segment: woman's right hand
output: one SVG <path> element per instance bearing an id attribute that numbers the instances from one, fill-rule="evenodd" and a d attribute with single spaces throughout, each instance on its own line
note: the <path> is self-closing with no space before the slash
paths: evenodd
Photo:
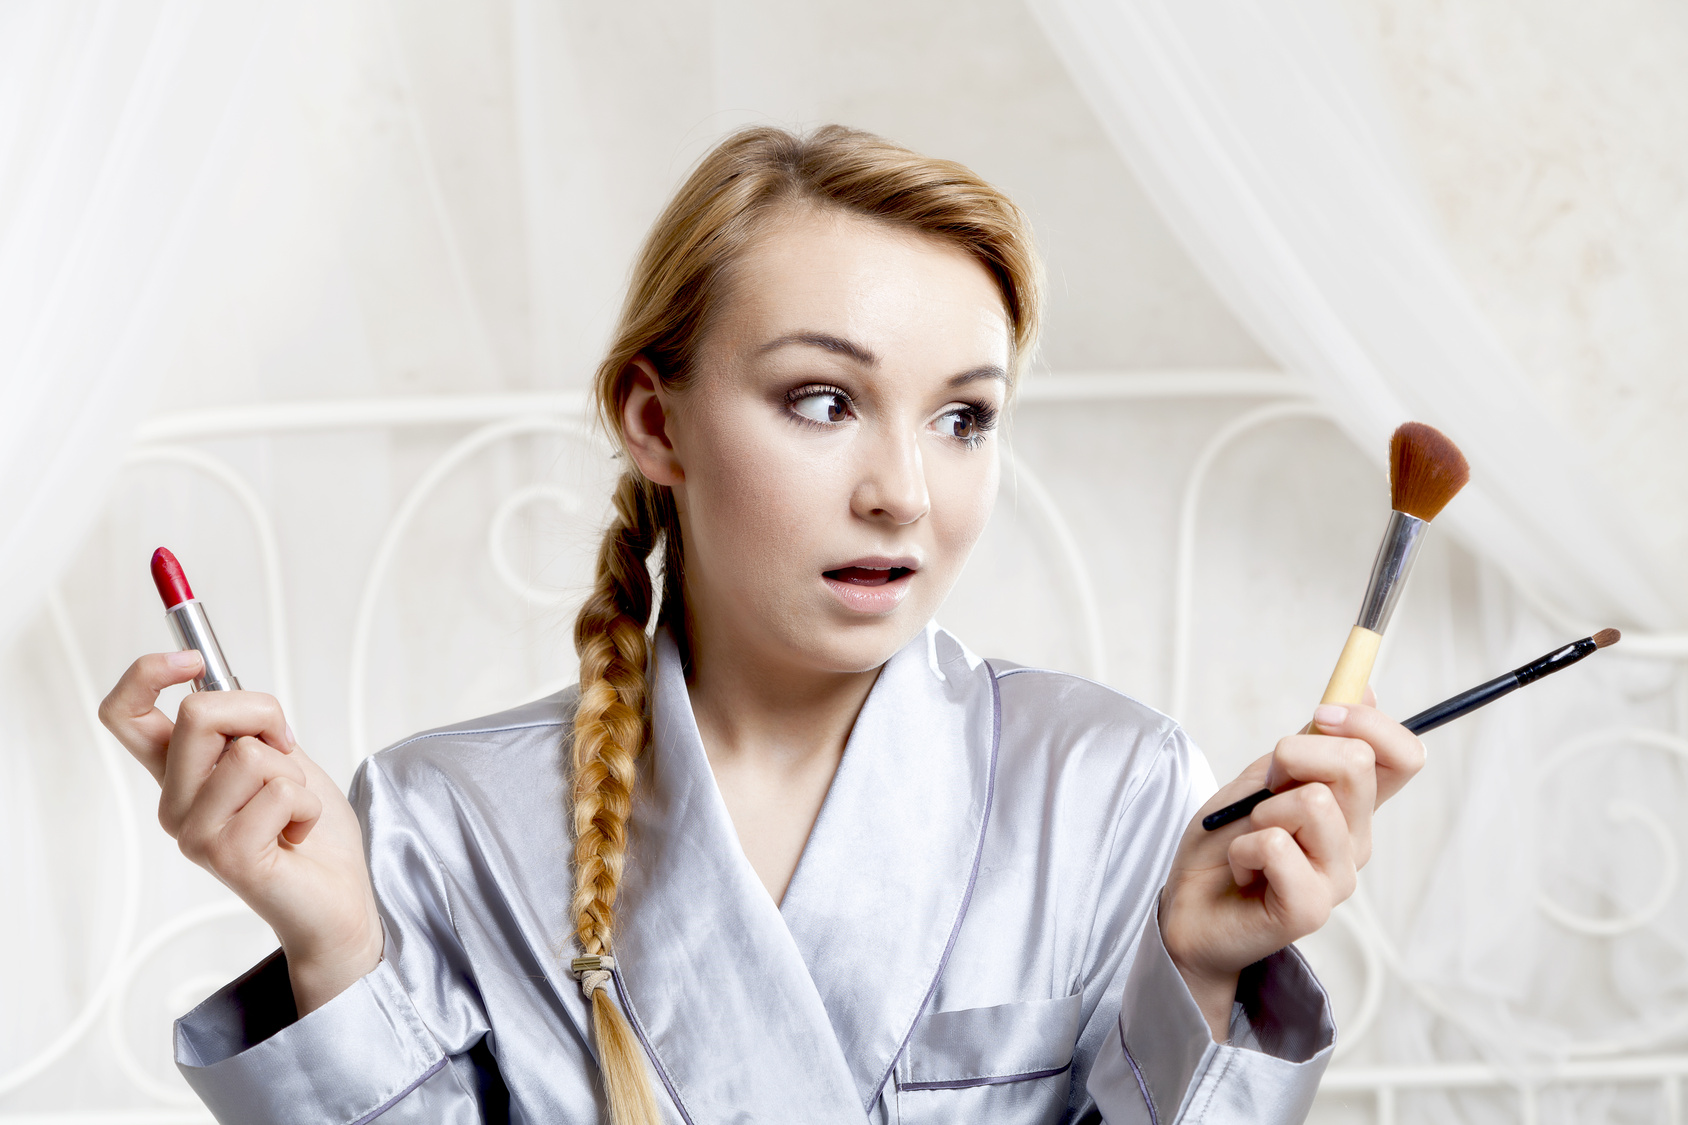
<path id="1" fill-rule="evenodd" d="M 276 700 L 265 693 L 242 691 L 197 692 L 182 699 L 175 724 L 155 706 L 162 689 L 194 679 L 203 670 L 199 653 L 190 651 L 145 655 L 133 663 L 99 707 L 99 719 L 160 783 L 159 821 L 185 855 L 224 883 L 272 927 L 286 952 L 291 983 L 300 1017 L 321 1006 L 373 969 L 382 957 L 383 937 L 355 813 L 333 780 L 299 748 Z"/>

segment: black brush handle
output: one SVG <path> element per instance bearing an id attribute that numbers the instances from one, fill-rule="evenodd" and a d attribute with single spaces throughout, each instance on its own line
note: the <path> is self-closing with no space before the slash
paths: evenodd
<path id="1" fill-rule="evenodd" d="M 1402 725 L 1416 735 L 1436 729 L 1510 693 L 1530 681 L 1523 680 L 1515 670 L 1441 702 L 1403 721 Z"/>
<path id="2" fill-rule="evenodd" d="M 1578 662 L 1597 650 L 1598 646 L 1592 638 L 1585 638 L 1565 646 L 1501 676 L 1443 701 L 1405 720 L 1402 725 L 1416 735 L 1427 733 L 1488 704 L 1526 685 Z M 1204 830 L 1212 831 L 1246 817 L 1262 802 L 1274 795 L 1272 789 L 1262 789 L 1204 817 L 1202 823 Z"/>

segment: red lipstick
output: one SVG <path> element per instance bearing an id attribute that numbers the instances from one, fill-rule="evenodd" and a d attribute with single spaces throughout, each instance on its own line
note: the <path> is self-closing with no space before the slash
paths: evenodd
<path id="1" fill-rule="evenodd" d="M 167 548 L 161 547 L 154 552 L 151 561 L 151 574 L 167 611 L 182 603 L 193 600 L 193 593 L 179 562 Z"/>
<path id="2" fill-rule="evenodd" d="M 160 547 L 153 553 L 150 572 L 166 609 L 167 621 L 178 647 L 183 650 L 192 649 L 200 653 L 204 667 L 202 675 L 193 681 L 194 690 L 240 690 L 240 685 L 223 654 L 203 604 L 195 598 L 184 571 L 177 559 L 168 549 Z"/>

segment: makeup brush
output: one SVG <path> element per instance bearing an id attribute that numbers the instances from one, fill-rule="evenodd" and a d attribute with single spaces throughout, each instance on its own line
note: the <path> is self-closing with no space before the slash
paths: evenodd
<path id="1" fill-rule="evenodd" d="M 1390 445 L 1392 511 L 1372 571 L 1359 614 L 1322 697 L 1321 704 L 1346 704 L 1360 702 L 1385 631 L 1409 572 L 1422 545 L 1424 530 L 1469 480 L 1469 468 L 1463 455 L 1447 437 L 1425 423 L 1407 422 L 1395 430 Z"/>
<path id="2" fill-rule="evenodd" d="M 1621 639 L 1620 630 L 1607 627 L 1588 637 L 1558 649 L 1492 680 L 1449 698 L 1403 721 L 1402 725 L 1416 735 L 1427 733 L 1491 703 L 1520 688 L 1577 663 L 1599 649 L 1611 646 Z M 1202 822 L 1204 829 L 1212 831 L 1249 815 L 1258 804 L 1274 794 L 1271 789 L 1263 789 L 1206 816 Z"/>
<path id="3" fill-rule="evenodd" d="M 1423 541 L 1423 532 L 1469 480 L 1469 468 L 1463 455 L 1448 437 L 1424 423 L 1406 422 L 1392 434 L 1390 449 L 1391 514 L 1373 566 L 1359 613 L 1321 699 L 1321 704 L 1352 704 L 1361 701 L 1386 628 Z M 1266 788 L 1243 800 L 1258 803 L 1275 792 L 1275 780 L 1269 769 Z M 1231 810 L 1225 809 L 1204 819 L 1211 820 Z M 1311 722 L 1302 733 L 1312 730 Z"/>
<path id="4" fill-rule="evenodd" d="M 1599 649 L 1612 646 L 1621 639 L 1620 630 L 1607 627 L 1588 637 L 1556 650 L 1485 683 L 1452 697 L 1405 720 L 1402 724 L 1415 734 L 1422 734 L 1440 727 L 1488 704 L 1520 688 L 1580 661 Z"/>

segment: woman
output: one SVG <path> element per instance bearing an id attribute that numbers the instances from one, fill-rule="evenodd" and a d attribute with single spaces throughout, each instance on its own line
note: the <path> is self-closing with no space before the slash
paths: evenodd
<path id="1" fill-rule="evenodd" d="M 283 950 L 177 1023 L 180 1069 L 221 1120 L 248 1122 L 549 1121 L 1044 1121 L 1298 1120 L 1310 1102 L 1334 1035 L 1325 995 L 1289 943 L 1320 926 L 1368 856 L 1371 812 L 1421 764 L 1418 740 L 1370 707 L 1320 708 L 1318 734 L 1291 736 L 1216 796 L 1204 761 L 1172 721 L 1108 689 L 1059 673 L 982 661 L 930 621 L 987 521 L 999 477 L 995 429 L 1037 334 L 1041 278 L 1023 215 L 969 171 L 836 126 L 804 138 L 761 128 L 732 135 L 703 160 L 652 230 L 595 391 L 627 461 L 591 595 L 577 620 L 580 690 L 400 743 L 363 764 L 347 802 L 299 747 L 273 699 L 254 693 L 204 693 L 184 699 L 175 727 L 153 706 L 159 689 L 196 675 L 194 653 L 143 656 L 106 699 L 101 718 L 162 784 L 162 825 L 275 928 Z M 1194 816 L 1260 787 L 1269 769 L 1299 783 L 1226 831 L 1203 833 Z"/>

